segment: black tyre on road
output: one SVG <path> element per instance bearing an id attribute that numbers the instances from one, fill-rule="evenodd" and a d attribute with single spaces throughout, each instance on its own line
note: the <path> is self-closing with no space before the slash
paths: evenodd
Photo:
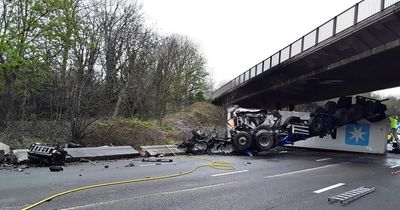
<path id="1" fill-rule="evenodd" d="M 254 143 L 257 149 L 266 151 L 267 150 L 271 149 L 274 145 L 275 143 L 275 139 L 274 135 L 271 131 L 265 130 L 259 130 L 255 135 L 255 141 Z"/>
<path id="2" fill-rule="evenodd" d="M 233 143 L 235 147 L 236 147 L 238 151 L 242 151 L 246 150 L 250 148 L 252 144 L 252 138 L 250 134 L 246 132 L 238 132 L 233 138 Z"/>

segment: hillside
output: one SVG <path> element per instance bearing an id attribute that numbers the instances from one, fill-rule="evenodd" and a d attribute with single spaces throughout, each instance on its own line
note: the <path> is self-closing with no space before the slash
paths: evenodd
<path id="1" fill-rule="evenodd" d="M 199 102 L 191 105 L 177 112 L 168 114 L 161 125 L 155 120 L 143 120 L 132 118 L 100 119 L 93 123 L 89 128 L 89 133 L 82 142 L 86 146 L 119 145 L 130 145 L 137 149 L 141 145 L 166 144 L 174 144 L 191 137 L 191 130 L 195 128 L 199 128 L 209 132 L 214 128 L 222 134 L 225 126 L 225 116 L 222 109 L 209 103 Z M 59 123 L 47 121 L 33 122 L 16 122 L 12 125 L 13 129 L 6 129 L 0 133 L 0 142 L 3 142 L 15 148 L 26 148 L 32 143 L 37 142 L 63 144 L 69 142 L 71 138 L 70 136 L 68 123 Z"/>

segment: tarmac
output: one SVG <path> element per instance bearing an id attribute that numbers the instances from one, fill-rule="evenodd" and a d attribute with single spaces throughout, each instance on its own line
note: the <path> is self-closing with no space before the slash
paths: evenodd
<path id="1" fill-rule="evenodd" d="M 400 171 L 400 154 L 388 153 L 384 155 L 375 155 L 359 153 L 321 151 L 293 148 L 283 148 L 276 151 L 271 151 L 258 156 L 212 156 L 204 155 L 200 157 L 216 160 L 227 160 L 236 167 L 235 171 L 223 171 L 205 167 L 185 176 L 162 180 L 112 186 L 83 191 L 56 198 L 33 209 L 67 209 L 71 210 L 80 209 L 364 209 L 398 209 L 398 200 L 400 181 L 400 175 L 393 175 L 393 172 Z M 21 172 L 6 170 L 0 171 L 0 209 L 19 209 L 56 193 L 82 186 L 126 179 L 152 177 L 186 171 L 207 161 L 190 159 L 185 156 L 163 157 L 164 158 L 173 158 L 173 163 L 160 163 L 142 162 L 140 158 L 114 161 L 92 161 L 85 163 L 67 164 L 62 172 L 50 172 L 47 167 L 39 168 L 28 168 Z M 338 203 L 328 204 L 328 198 L 335 195 L 357 188 L 362 186 L 369 187 L 375 187 L 376 191 L 351 202 L 343 206 Z"/>

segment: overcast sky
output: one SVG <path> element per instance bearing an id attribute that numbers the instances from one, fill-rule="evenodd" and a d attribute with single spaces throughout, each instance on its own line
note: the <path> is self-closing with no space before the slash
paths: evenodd
<path id="1" fill-rule="evenodd" d="M 199 45 L 203 54 L 207 60 L 208 68 L 217 87 L 226 83 L 248 69 L 335 16 L 358 2 L 360 0 L 305 0 L 301 1 L 291 0 L 138 0 L 142 3 L 145 16 L 149 25 L 156 29 L 159 33 L 167 35 L 176 33 L 188 36 Z M 381 92 L 381 94 L 396 94 L 400 89 Z"/>

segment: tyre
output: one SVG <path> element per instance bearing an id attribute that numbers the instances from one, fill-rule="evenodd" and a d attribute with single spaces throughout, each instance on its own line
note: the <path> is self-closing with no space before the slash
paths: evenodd
<path id="1" fill-rule="evenodd" d="M 351 105 L 353 106 L 349 109 L 350 121 L 355 122 L 356 122 L 362 119 L 363 117 L 363 107 L 361 105 L 357 105 L 357 104 L 355 105 Z"/>
<path id="2" fill-rule="evenodd" d="M 246 150 L 250 148 L 252 144 L 252 138 L 250 134 L 246 132 L 238 132 L 233 138 L 233 143 L 235 147 L 236 147 L 238 151 L 242 151 Z"/>
<path id="3" fill-rule="evenodd" d="M 292 124 L 296 123 L 300 123 L 301 121 L 300 117 L 292 116 L 289 117 L 285 119 L 287 120 L 284 121 L 284 125 Z"/>
<path id="4" fill-rule="evenodd" d="M 377 108 L 377 104 L 375 102 L 371 101 L 367 101 L 364 106 L 363 109 L 363 113 L 365 119 L 366 117 L 366 119 L 371 117 L 375 115 L 376 113 Z"/>
<path id="5" fill-rule="evenodd" d="M 347 109 L 341 108 L 342 109 L 338 109 L 335 114 L 335 117 L 336 123 L 339 127 L 340 126 L 347 124 L 350 120 L 349 111 Z"/>
<path id="6" fill-rule="evenodd" d="M 274 134 L 271 132 L 267 130 L 259 130 L 255 135 L 255 141 L 254 143 L 257 149 L 264 151 L 271 149 L 274 146 L 275 142 Z"/>
<path id="7" fill-rule="evenodd" d="M 318 117 L 311 117 L 308 122 L 310 134 L 314 135 L 318 135 L 322 133 L 324 129 L 324 126 L 322 118 Z"/>
<path id="8" fill-rule="evenodd" d="M 348 97 L 344 96 L 345 97 L 340 97 L 337 102 L 337 107 L 340 108 L 350 108 L 352 103 L 352 97 Z"/>
<path id="9" fill-rule="evenodd" d="M 329 101 L 325 103 L 324 107 L 327 113 L 330 114 L 334 114 L 336 112 L 337 108 L 337 103 L 333 101 Z"/>
<path id="10" fill-rule="evenodd" d="M 382 113 L 380 114 L 378 114 L 374 116 L 366 118 L 369 122 L 376 122 L 386 119 L 387 115 L 386 117 L 386 114 Z"/>
<path id="11" fill-rule="evenodd" d="M 255 139 L 255 134 L 260 130 L 271 130 L 271 126 L 267 125 L 261 125 L 259 126 L 255 128 L 254 128 L 252 132 L 254 136 L 253 135 L 254 138 L 252 139 Z"/>
<path id="12" fill-rule="evenodd" d="M 317 107 L 310 113 L 310 117 L 313 117 L 318 116 L 326 111 L 325 110 L 323 107 L 319 106 Z"/>

